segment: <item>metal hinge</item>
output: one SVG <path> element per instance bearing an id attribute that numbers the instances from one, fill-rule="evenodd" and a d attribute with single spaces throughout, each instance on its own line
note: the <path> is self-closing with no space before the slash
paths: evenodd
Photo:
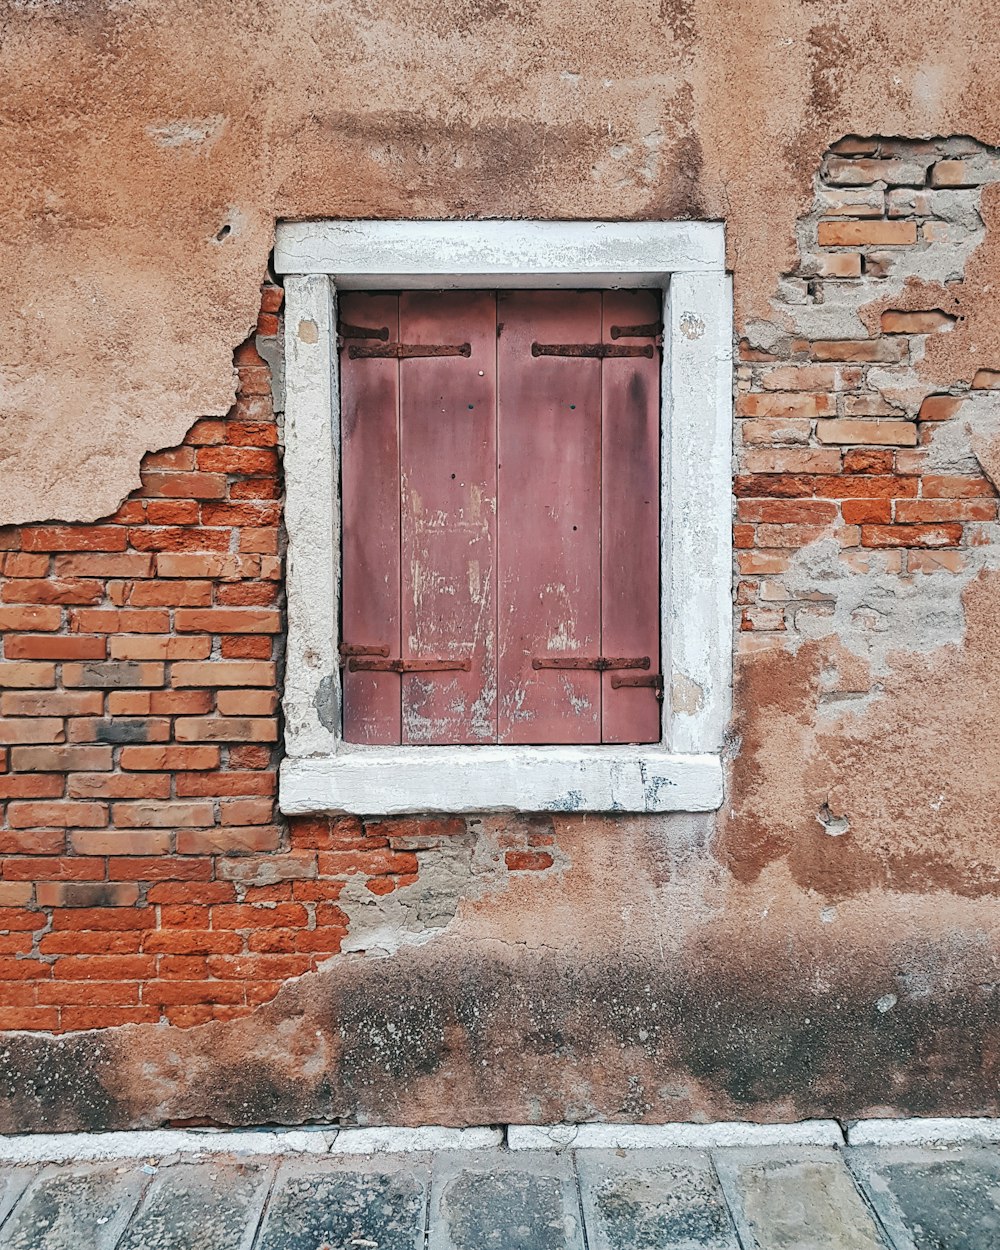
<path id="1" fill-rule="evenodd" d="M 534 341 L 531 349 L 533 357 L 544 356 L 605 359 L 606 358 L 639 357 L 653 358 L 655 348 L 649 344 L 640 346 L 612 344 L 542 344 Z M 357 349 L 351 348 L 352 353 Z"/>
<path id="2" fill-rule="evenodd" d="M 426 357 L 471 356 L 471 345 L 467 343 L 455 345 L 437 345 L 411 344 L 396 342 L 388 342 L 380 345 L 366 346 L 349 346 L 348 351 L 349 359 L 374 358 L 403 359 Z"/>
<path id="3" fill-rule="evenodd" d="M 598 671 L 648 669 L 650 665 L 650 657 L 616 658 L 550 657 L 535 657 L 532 661 L 532 669 L 581 670 Z"/>
<path id="4" fill-rule="evenodd" d="M 611 338 L 615 340 L 625 337 L 657 337 L 662 333 L 663 327 L 662 323 L 658 321 L 651 323 L 627 326 L 612 325 L 610 331 Z"/>
<path id="5" fill-rule="evenodd" d="M 663 679 L 661 674 L 636 674 L 621 676 L 613 676 L 611 680 L 612 689 L 645 687 L 654 689 L 656 699 L 663 700 Z"/>
<path id="6" fill-rule="evenodd" d="M 338 326 L 338 333 L 342 339 L 373 339 L 386 341 L 389 337 L 389 331 L 388 327 L 373 328 L 357 326 L 339 321 Z"/>
<path id="7" fill-rule="evenodd" d="M 348 665 L 350 672 L 393 672 L 398 673 L 452 671 L 471 672 L 471 660 L 427 659 L 398 659 L 352 658 Z"/>

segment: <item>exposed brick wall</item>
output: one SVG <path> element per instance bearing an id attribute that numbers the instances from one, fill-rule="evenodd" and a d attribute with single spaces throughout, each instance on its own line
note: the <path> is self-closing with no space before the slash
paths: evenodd
<path id="1" fill-rule="evenodd" d="M 929 336 L 951 332 L 962 313 L 953 288 L 961 279 L 959 267 L 983 234 L 978 202 L 983 184 L 1000 180 L 999 154 L 970 139 L 922 141 L 847 138 L 827 152 L 817 183 L 814 211 L 799 224 L 799 268 L 783 280 L 774 304 L 774 320 L 740 343 L 737 374 L 736 593 L 743 651 L 786 645 L 784 635 L 804 631 L 827 607 L 823 585 L 791 586 L 785 580 L 802 548 L 830 536 L 838 543 L 844 570 L 909 578 L 932 572 L 960 573 L 968 566 L 969 549 L 993 541 L 986 524 L 997 520 L 997 491 L 975 462 L 951 468 L 932 450 L 944 423 L 960 420 L 968 395 L 1000 385 L 1000 374 L 979 369 L 971 382 L 936 394 L 917 371 Z M 852 622 L 863 630 L 885 627 L 876 610 Z"/>
<path id="2" fill-rule="evenodd" d="M 238 400 L 226 419 L 200 420 L 180 446 L 145 458 L 141 488 L 113 516 L 95 525 L 39 524 L 0 532 L 0 1029 L 68 1030 L 164 1019 L 182 1026 L 243 1014 L 276 994 L 282 983 L 339 952 L 351 925 L 344 883 L 358 881 L 374 900 L 416 883 L 424 862 L 449 838 L 488 840 L 472 821 L 282 820 L 275 809 L 282 619 L 279 435 L 264 362 L 250 341 L 237 351 Z M 830 610 L 830 594 L 801 561 L 819 543 L 831 544 L 843 574 L 908 579 L 966 571 L 997 517 L 996 491 L 972 459 L 950 465 L 935 443 L 975 394 L 1000 387 L 1000 374 L 981 369 L 970 386 L 935 388 L 916 372 L 931 336 L 948 333 L 962 312 L 950 285 L 981 235 L 980 186 L 1000 177 L 998 155 L 970 141 L 845 140 L 824 159 L 813 212 L 799 224 L 800 264 L 779 286 L 772 320 L 749 328 L 737 368 L 736 593 L 741 650 L 786 646 Z M 497 872 L 558 870 L 551 835 L 515 820 L 488 836 Z M 265 287 L 259 333 L 275 336 L 281 291 Z M 882 629 L 876 607 L 864 606 L 854 626 Z"/>

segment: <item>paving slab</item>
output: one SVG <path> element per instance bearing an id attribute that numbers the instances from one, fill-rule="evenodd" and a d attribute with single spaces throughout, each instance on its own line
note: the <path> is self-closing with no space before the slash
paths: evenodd
<path id="1" fill-rule="evenodd" d="M 250 1250 L 274 1171 L 274 1165 L 207 1162 L 193 1164 L 179 1164 L 163 1169 L 155 1176 L 116 1250 Z"/>
<path id="2" fill-rule="evenodd" d="M 38 1175 L 39 1169 L 32 1167 L 12 1167 L 8 1168 L 0 1168 L 0 1226 L 1 1226 L 31 1181 Z"/>
<path id="3" fill-rule="evenodd" d="M 816 1148 L 807 1150 L 736 1150 L 715 1152 L 713 1158 L 745 1250 L 871 1250 L 882 1250 L 886 1243 L 838 1150 Z"/>
<path id="4" fill-rule="evenodd" d="M 28 1187 L 0 1232 L 0 1246 L 5 1250 L 94 1250 L 114 1250 L 150 1179 L 136 1164 L 120 1165 L 85 1165 L 77 1167 L 50 1167 L 43 1170 Z"/>
<path id="5" fill-rule="evenodd" d="M 422 1250 L 430 1169 L 428 1159 L 410 1155 L 400 1159 L 348 1159 L 287 1164 L 278 1172 L 255 1250 Z"/>
<path id="6" fill-rule="evenodd" d="M 485 1152 L 442 1152 L 435 1157 L 432 1177 L 428 1250 L 584 1250 L 581 1215 L 573 1161 L 571 1155 L 525 1151 L 512 1154 Z"/>
<path id="7" fill-rule="evenodd" d="M 847 1151 L 847 1159 L 898 1250 L 992 1250 L 1000 1245 L 1000 1150 L 977 1147 L 916 1148 L 912 1147 L 865 1147 Z"/>
<path id="8" fill-rule="evenodd" d="M 705 1152 L 676 1150 L 603 1151 L 583 1150 L 575 1152 L 589 1250 L 739 1250 L 736 1234 L 710 1156 Z"/>

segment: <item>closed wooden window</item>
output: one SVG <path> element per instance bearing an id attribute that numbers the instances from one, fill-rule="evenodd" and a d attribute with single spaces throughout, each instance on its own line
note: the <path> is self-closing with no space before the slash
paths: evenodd
<path id="1" fill-rule="evenodd" d="M 343 530 L 341 622 L 345 740 L 365 744 L 549 744 L 648 743 L 660 740 L 659 540 L 660 296 L 656 291 L 468 291 L 341 294 L 339 303 Z"/>

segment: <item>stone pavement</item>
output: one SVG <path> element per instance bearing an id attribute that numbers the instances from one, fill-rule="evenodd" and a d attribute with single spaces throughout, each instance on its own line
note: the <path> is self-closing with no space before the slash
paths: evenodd
<path id="1" fill-rule="evenodd" d="M 3 1167 L 0 1171 L 0 1246 L 14 1250 L 577 1250 L 993 1250 L 1000 1246 L 1000 1148 L 967 1145 L 927 1148 L 907 1146 L 730 1148 L 707 1151 L 673 1149 L 457 1150 L 377 1155 L 203 1156 L 195 1161 L 118 1160 L 114 1162 Z"/>

